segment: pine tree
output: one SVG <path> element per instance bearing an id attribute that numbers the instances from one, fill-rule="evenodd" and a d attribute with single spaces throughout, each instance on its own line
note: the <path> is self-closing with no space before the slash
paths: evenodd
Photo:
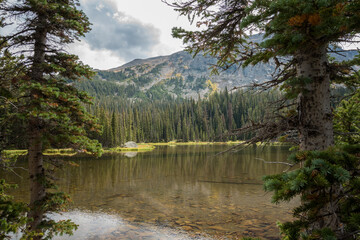
<path id="1" fill-rule="evenodd" d="M 30 210 L 28 215 L 32 220 L 28 226 L 29 231 L 34 234 L 33 239 L 41 239 L 44 233 L 50 237 L 58 233 L 71 233 L 75 225 L 68 221 L 57 223 L 44 217 L 47 211 L 55 211 L 66 203 L 67 195 L 60 192 L 50 192 L 46 190 L 55 185 L 46 177 L 48 173 L 44 166 L 44 157 L 43 152 L 46 148 L 57 147 L 72 147 L 79 150 L 84 149 L 96 153 L 100 153 L 101 146 L 95 141 L 90 140 L 86 135 L 86 130 L 95 131 L 99 128 L 94 118 L 86 112 L 82 104 L 91 102 L 88 95 L 79 91 L 69 83 L 82 77 L 91 77 L 93 73 L 88 66 L 82 64 L 76 56 L 67 53 L 62 50 L 63 45 L 70 43 L 82 36 L 90 30 L 88 20 L 84 13 L 77 9 L 78 1 L 74 0 L 63 1 L 55 0 L 45 1 L 36 0 L 4 3 L 0 5 L 1 14 L 5 15 L 7 19 L 16 19 L 18 24 L 17 32 L 4 38 L 9 43 L 9 48 L 17 52 L 27 53 L 23 56 L 24 70 L 24 75 L 21 79 L 20 91 L 24 94 L 21 109 L 19 115 L 26 123 L 30 185 Z"/>
<path id="2" fill-rule="evenodd" d="M 115 112 L 112 113 L 111 122 L 112 137 L 112 141 L 111 145 L 114 146 L 118 146 L 118 140 L 117 142 L 118 137 L 116 129 L 117 129 L 117 123 L 116 119 Z"/>
<path id="3" fill-rule="evenodd" d="M 22 66 L 18 61 L 18 59 L 5 50 L 7 43 L 0 37 L 1 41 L 0 46 L 0 168 L 3 170 L 11 170 L 16 158 L 6 155 L 3 151 L 11 145 L 10 138 L 14 135 L 12 134 L 14 123 L 16 120 L 15 116 L 18 106 L 17 107 L 18 90 L 17 82 L 22 76 L 22 72 L 18 71 Z M 12 196 L 7 193 L 8 189 L 15 188 L 16 185 L 7 184 L 5 180 L 0 178 L 0 239 L 5 239 L 9 238 L 9 234 L 14 234 L 18 232 L 19 228 L 27 223 L 29 219 L 26 216 L 27 207 L 25 203 L 14 201 Z M 3 19 L 0 17 L 0 28 L 3 27 Z"/>
<path id="4" fill-rule="evenodd" d="M 352 65 L 359 64 L 359 60 L 338 62 L 329 62 L 327 54 L 331 52 L 335 53 L 339 50 L 336 45 L 345 41 L 355 41 L 360 33 L 360 2 L 345 0 L 316 1 L 310 0 L 256 0 L 252 1 L 242 0 L 187 0 L 185 1 L 176 1 L 170 5 L 182 15 L 188 16 L 191 21 L 197 21 L 197 26 L 203 26 L 202 30 L 196 31 L 189 31 L 179 28 L 174 28 L 173 35 L 183 39 L 188 46 L 188 50 L 196 54 L 201 52 L 218 57 L 217 67 L 226 68 L 236 64 L 244 66 L 272 61 L 278 66 L 273 80 L 254 86 L 267 89 L 280 85 L 287 99 L 282 106 L 283 111 L 277 112 L 276 118 L 262 123 L 253 125 L 253 130 L 257 129 L 257 134 L 253 141 L 268 140 L 278 137 L 287 132 L 297 133 L 300 150 L 306 151 L 313 150 L 324 150 L 334 145 L 334 136 L 332 114 L 330 102 L 330 88 L 331 80 L 359 85 Z M 318 233 L 325 229 L 331 230 L 337 238 L 343 238 L 349 234 L 343 227 L 346 223 L 340 216 L 340 203 L 329 199 L 320 206 L 312 208 L 316 216 L 294 231 L 298 232 L 303 231 L 310 239 L 319 237 Z M 322 191 L 329 195 L 339 195 L 342 190 L 336 181 L 328 185 Z M 321 191 L 309 182 L 310 189 L 302 189 L 305 196 L 310 196 L 305 192 Z M 252 31 L 263 32 L 263 37 L 248 36 Z M 253 106 L 249 115 L 256 116 Z M 305 212 L 301 221 L 308 217 L 309 212 Z M 296 107 L 288 108 L 289 104 Z M 301 178 L 300 170 L 297 174 Z M 218 68 L 213 68 L 216 73 Z"/>
<path id="5" fill-rule="evenodd" d="M 352 144 L 356 144 L 360 142 L 360 110 L 359 112 L 360 106 L 360 89 L 348 100 L 343 100 L 340 104 L 336 109 L 334 115 L 334 129 L 338 132 L 337 141 L 343 143 Z"/>

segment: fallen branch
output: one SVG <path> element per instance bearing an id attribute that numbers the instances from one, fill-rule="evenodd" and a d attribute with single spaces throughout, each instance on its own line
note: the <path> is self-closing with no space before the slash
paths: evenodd
<path id="1" fill-rule="evenodd" d="M 259 158 L 255 158 L 255 159 L 260 160 L 268 164 L 282 164 L 286 165 L 291 166 L 291 167 L 295 165 L 295 164 L 288 163 L 284 162 L 272 162 L 266 161 L 263 159 Z"/>
<path id="2" fill-rule="evenodd" d="M 217 181 L 201 180 L 196 180 L 199 182 L 215 183 L 220 184 L 233 184 L 248 185 L 264 185 L 261 183 L 251 183 L 247 182 L 249 183 L 235 182 L 223 182 Z"/>

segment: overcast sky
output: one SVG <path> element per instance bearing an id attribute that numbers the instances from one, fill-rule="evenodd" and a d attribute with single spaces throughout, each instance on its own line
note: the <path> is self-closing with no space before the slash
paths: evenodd
<path id="1" fill-rule="evenodd" d="M 97 69 L 108 69 L 119 66 L 132 60 L 138 58 L 147 58 L 162 55 L 167 55 L 183 49 L 182 40 L 171 38 L 171 31 L 172 27 L 179 26 L 189 29 L 195 29 L 189 23 L 186 17 L 179 17 L 179 14 L 160 0 L 80 0 L 81 7 L 89 18 L 92 25 L 92 31 L 85 36 L 82 41 L 71 45 L 69 50 L 73 53 L 78 55 L 83 62 Z"/>
<path id="2" fill-rule="evenodd" d="M 69 46 L 69 52 L 77 54 L 83 62 L 96 69 L 104 70 L 116 67 L 138 58 L 146 58 L 171 54 L 175 52 L 183 50 L 182 40 L 177 39 L 173 39 L 171 35 L 171 29 L 176 26 L 194 30 L 196 26 L 190 26 L 187 17 L 181 16 L 170 7 L 160 0 L 79 0 L 82 8 L 92 24 L 92 31 L 88 33 L 82 40 Z"/>

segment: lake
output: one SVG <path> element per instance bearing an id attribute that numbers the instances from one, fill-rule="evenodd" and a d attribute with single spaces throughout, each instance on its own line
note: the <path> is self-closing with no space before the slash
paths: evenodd
<path id="1" fill-rule="evenodd" d="M 100 158 L 84 157 L 71 157 L 78 167 L 65 166 L 64 170 L 58 172 L 60 189 L 70 194 L 73 200 L 68 213 L 50 215 L 54 219 L 71 218 L 80 226 L 73 237 L 64 236 L 56 239 L 237 239 L 243 237 L 260 237 L 266 239 L 279 239 L 279 232 L 276 226 L 276 221 L 286 221 L 291 219 L 291 209 L 297 202 L 276 205 L 271 203 L 271 193 L 263 192 L 262 176 L 279 173 L 287 169 L 287 165 L 277 164 L 267 164 L 263 161 L 285 161 L 288 154 L 288 147 L 252 147 L 219 155 L 216 155 L 230 147 L 225 145 L 207 145 L 203 146 L 170 146 L 158 147 L 153 151 L 147 152 L 107 155 Z M 17 171 L 23 178 L 5 172 L 7 181 L 20 184 L 19 188 L 13 193 L 17 199 L 29 201 L 27 171 L 19 169 Z M 18 164 L 26 166 L 25 161 Z"/>

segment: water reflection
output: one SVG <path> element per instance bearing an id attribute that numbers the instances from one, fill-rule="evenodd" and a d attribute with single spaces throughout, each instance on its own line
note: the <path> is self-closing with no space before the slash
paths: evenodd
<path id="1" fill-rule="evenodd" d="M 50 218 L 57 220 L 70 219 L 81 224 L 73 236 L 66 236 L 66 240 L 89 239 L 89 240 L 102 239 L 112 240 L 119 239 L 132 239 L 163 240 L 173 239 L 174 240 L 189 240 L 194 238 L 183 231 L 177 231 L 174 229 L 157 226 L 153 226 L 148 224 L 134 224 L 127 222 L 115 215 L 99 213 L 95 213 L 76 211 L 61 214 L 53 214 Z M 207 236 L 199 236 L 195 239 L 209 239 Z M 60 236 L 53 239 L 56 240 L 60 240 L 65 238 Z M 98 236 L 104 236 L 101 238 Z"/>
<path id="2" fill-rule="evenodd" d="M 123 154 L 125 156 L 129 158 L 131 158 L 137 156 L 137 153 L 139 152 L 127 152 Z"/>
<path id="3" fill-rule="evenodd" d="M 136 239 L 157 240 L 166 240 L 170 239 L 175 240 L 191 240 L 195 239 L 202 240 L 208 240 L 212 239 L 210 236 L 189 234 L 184 231 L 166 227 L 152 225 L 144 223 L 136 223 L 136 224 L 125 221 L 118 216 L 99 212 L 87 212 L 75 210 L 76 211 L 65 212 L 58 214 L 49 214 L 48 217 L 56 221 L 70 219 L 80 224 L 72 236 L 55 236 L 53 240 L 60 240 L 64 239 L 69 240 L 76 240 L 80 239 L 95 240 L 103 239 L 110 240 L 125 239 L 132 240 Z M 21 240 L 21 233 L 11 236 L 13 240 Z"/>
<path id="4" fill-rule="evenodd" d="M 105 156 L 99 159 L 93 158 L 79 158 L 73 159 L 80 167 L 68 167 L 59 174 L 61 189 L 71 194 L 74 202 L 73 208 L 90 211 L 111 213 L 120 216 L 127 221 L 137 223 L 146 223 L 158 226 L 174 228 L 200 234 L 206 233 L 214 237 L 238 238 L 244 236 L 258 236 L 268 239 L 278 239 L 278 230 L 275 225 L 276 220 L 284 221 L 290 218 L 289 211 L 291 204 L 277 206 L 270 204 L 271 195 L 263 192 L 261 177 L 265 175 L 278 173 L 286 169 L 286 165 L 268 164 L 255 159 L 260 158 L 270 161 L 281 161 L 285 159 L 288 153 L 285 148 L 277 147 L 269 147 L 257 149 L 251 148 L 223 155 L 214 156 L 218 153 L 225 150 L 225 146 L 211 146 L 198 146 L 164 147 L 158 148 L 152 152 L 140 153 L 130 158 L 121 154 Z M 16 193 L 17 197 L 23 198 L 27 195 L 26 181 L 22 180 L 22 186 Z"/>

